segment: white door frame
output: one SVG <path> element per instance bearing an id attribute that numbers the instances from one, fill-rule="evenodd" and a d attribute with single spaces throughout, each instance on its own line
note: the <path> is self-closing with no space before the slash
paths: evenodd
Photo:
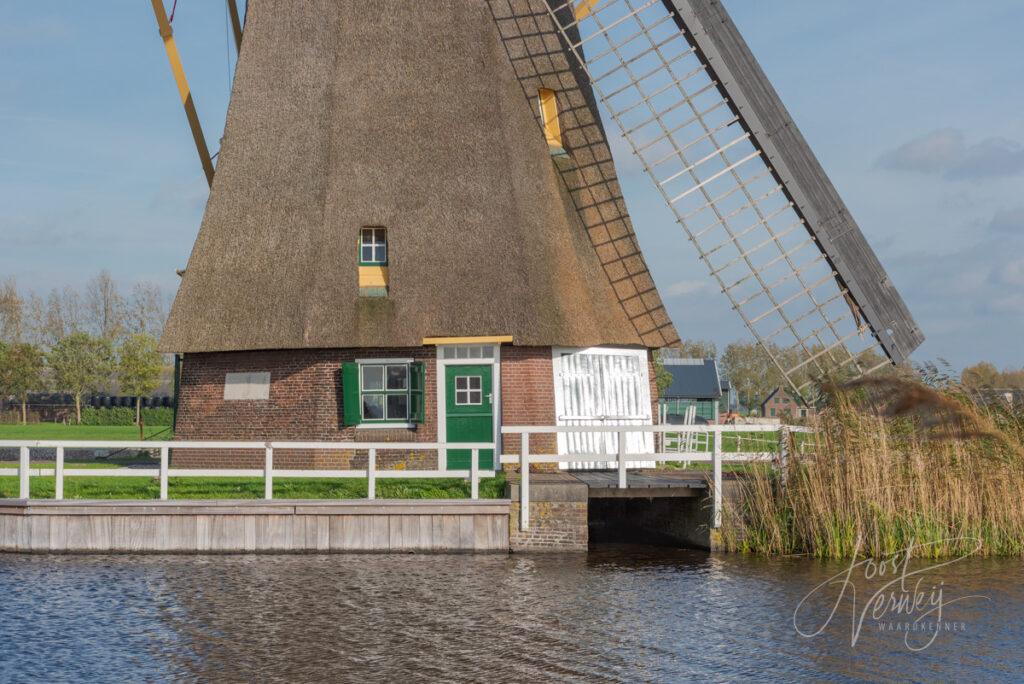
<path id="1" fill-rule="evenodd" d="M 492 391 L 493 431 L 495 446 L 492 465 L 496 471 L 500 469 L 499 461 L 501 452 L 501 413 L 500 344 L 469 344 L 437 345 L 436 379 L 437 425 L 437 441 L 444 444 L 447 440 L 446 407 L 445 387 L 447 367 L 462 365 L 492 365 Z M 444 354 L 445 350 L 460 347 L 473 347 L 488 346 L 493 350 L 492 358 L 445 359 Z M 439 448 L 438 453 L 438 470 L 447 470 L 447 448 Z"/>

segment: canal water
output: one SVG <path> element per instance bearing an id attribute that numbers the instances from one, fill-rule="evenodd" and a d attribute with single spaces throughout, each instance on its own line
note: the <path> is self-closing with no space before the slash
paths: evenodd
<path id="1" fill-rule="evenodd" d="M 1021 561 L 968 559 L 949 565 L 912 563 L 907 578 L 890 587 L 915 597 L 902 607 L 919 606 L 915 615 L 895 616 L 901 604 L 880 588 L 895 575 L 897 562 L 883 568 L 793 559 L 771 560 L 639 547 L 601 547 L 588 554 L 543 556 L 401 555 L 261 556 L 0 556 L 0 682 L 204 680 L 209 681 L 581 681 L 890 680 L 1019 681 L 1024 675 L 1024 593 Z M 885 600 L 879 619 L 868 613 L 854 643 L 851 621 L 878 588 Z M 919 628 L 899 629 L 915 620 Z"/>

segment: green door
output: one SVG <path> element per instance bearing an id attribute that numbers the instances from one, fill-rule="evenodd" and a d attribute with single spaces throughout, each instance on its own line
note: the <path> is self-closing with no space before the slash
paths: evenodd
<path id="1" fill-rule="evenodd" d="M 473 442 L 488 443 L 493 442 L 494 418 L 491 365 L 446 365 L 445 382 L 445 398 L 447 442 Z M 471 451 L 467 449 L 449 449 L 447 453 L 447 469 L 452 470 L 469 470 Z M 481 450 L 479 456 L 479 468 L 486 470 L 493 469 L 493 450 Z"/>

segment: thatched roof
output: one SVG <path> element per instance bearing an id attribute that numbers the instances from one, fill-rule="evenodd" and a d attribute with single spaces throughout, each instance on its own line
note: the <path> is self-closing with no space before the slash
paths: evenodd
<path id="1" fill-rule="evenodd" d="M 244 38 L 212 194 L 160 346 L 166 351 L 187 352 L 259 349 L 414 346 L 431 336 L 512 335 L 516 345 L 666 345 L 678 340 L 636 245 L 592 97 L 568 66 L 540 0 L 434 0 L 430 2 L 363 0 L 250 0 Z M 390 295 L 379 299 L 358 296 L 356 239 L 362 226 L 388 227 Z M 539 84 L 559 92 L 565 146 L 574 163 L 560 171 L 553 162 L 539 126 L 536 97 Z"/>

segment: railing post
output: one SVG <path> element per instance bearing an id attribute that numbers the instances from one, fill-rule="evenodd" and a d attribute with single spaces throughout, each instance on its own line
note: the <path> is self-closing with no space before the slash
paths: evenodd
<path id="1" fill-rule="evenodd" d="M 30 463 L 29 456 L 30 454 L 28 446 L 21 446 L 19 454 L 19 498 L 24 499 L 30 498 L 30 490 L 29 471 Z"/>
<path id="2" fill-rule="evenodd" d="M 167 500 L 169 485 L 168 481 L 169 475 L 169 448 L 165 446 L 160 448 L 160 472 L 159 479 L 160 491 L 159 500 Z"/>
<path id="3" fill-rule="evenodd" d="M 265 451 L 265 466 L 264 470 L 265 488 L 265 499 L 269 500 L 273 499 L 273 448 L 269 445 L 267 445 Z"/>
<path id="4" fill-rule="evenodd" d="M 472 449 L 471 452 L 470 477 L 471 483 L 471 499 L 475 500 L 479 498 L 479 449 Z"/>
<path id="5" fill-rule="evenodd" d="M 626 451 L 626 435 L 625 431 L 618 431 L 618 489 L 627 489 Z"/>
<path id="6" fill-rule="evenodd" d="M 367 477 L 368 481 L 368 499 L 373 501 L 376 497 L 376 449 L 372 448 L 368 452 Z"/>
<path id="7" fill-rule="evenodd" d="M 520 468 L 520 531 L 526 531 L 529 527 L 529 433 L 521 433 Z"/>
<path id="8" fill-rule="evenodd" d="M 788 467 L 790 452 L 790 431 L 789 426 L 784 425 L 780 425 L 779 434 L 779 441 L 778 445 L 779 451 L 780 482 L 783 489 L 787 486 L 788 472 Z"/>
<path id="9" fill-rule="evenodd" d="M 55 473 L 55 500 L 63 500 L 64 496 L 64 458 L 65 454 L 63 446 L 58 446 L 56 450 Z"/>
<path id="10" fill-rule="evenodd" d="M 712 456 L 713 478 L 713 514 L 712 527 L 717 528 L 721 527 L 722 511 L 722 459 L 723 437 L 722 429 L 717 425 L 714 434 L 714 444 Z"/>

